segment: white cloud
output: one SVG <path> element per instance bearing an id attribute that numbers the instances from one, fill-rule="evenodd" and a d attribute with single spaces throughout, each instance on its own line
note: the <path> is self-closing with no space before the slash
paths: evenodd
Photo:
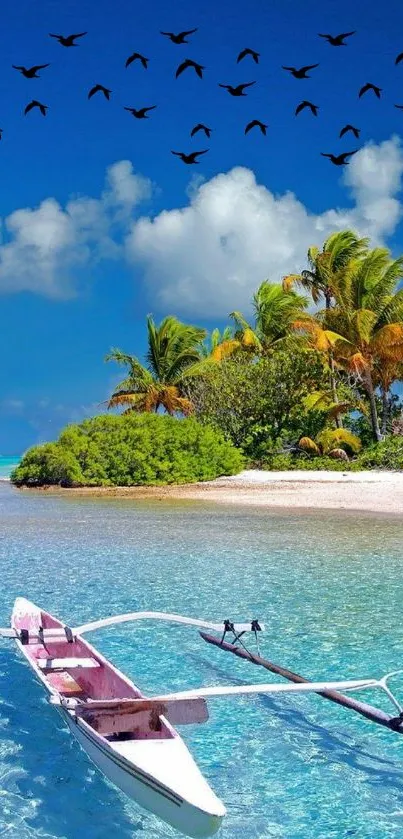
<path id="1" fill-rule="evenodd" d="M 353 158 L 343 177 L 345 185 L 351 189 L 354 205 L 351 209 L 331 209 L 319 215 L 312 214 L 291 192 L 275 196 L 268 188 L 257 183 L 252 171 L 240 167 L 215 177 L 192 191 L 189 196 L 189 204 L 185 208 L 162 212 L 153 219 L 144 217 L 134 222 L 127 243 L 128 258 L 145 266 L 145 277 L 160 308 L 188 314 L 227 315 L 231 308 L 247 308 L 252 293 L 263 279 L 268 278 L 278 282 L 284 274 L 302 269 L 306 263 L 306 252 L 309 245 L 318 244 L 333 230 L 351 227 L 377 242 L 394 231 L 402 214 L 402 206 L 395 196 L 400 189 L 403 169 L 403 154 L 398 138 L 393 138 L 378 145 L 368 144 Z"/>
<path id="2" fill-rule="evenodd" d="M 152 184 L 148 179 L 134 173 L 132 163 L 127 160 L 122 160 L 108 167 L 106 175 L 107 189 L 103 195 L 104 202 L 131 210 L 141 202 L 150 198 L 152 194 Z"/>
<path id="3" fill-rule="evenodd" d="M 137 204 L 151 195 L 151 182 L 133 172 L 132 164 L 128 161 L 121 161 L 108 168 L 106 175 L 106 188 L 99 199 L 84 197 L 74 197 L 63 207 L 53 198 L 46 199 L 36 208 L 26 208 L 15 211 L 3 221 L 4 243 L 0 245 L 0 292 L 14 292 L 26 290 L 54 297 L 66 297 L 75 293 L 78 278 L 83 268 L 100 258 L 116 258 L 121 252 L 119 236 L 115 236 L 117 226 L 121 229 L 122 219 L 128 215 L 130 219 Z"/>
<path id="4" fill-rule="evenodd" d="M 306 263 L 306 251 L 310 244 L 319 244 L 332 230 L 352 227 L 363 235 L 369 235 L 374 243 L 382 241 L 394 232 L 401 218 L 403 206 L 398 197 L 403 173 L 403 151 L 397 136 L 378 145 L 368 144 L 354 156 L 342 175 L 344 187 L 351 193 L 352 207 L 331 209 L 315 215 L 290 191 L 276 196 L 265 186 L 258 184 L 253 171 L 239 167 L 205 182 L 197 176 L 190 178 L 185 207 L 161 212 L 155 217 L 138 217 L 139 205 L 151 197 L 154 188 L 149 180 L 135 173 L 129 160 L 120 161 L 107 168 L 104 188 L 99 197 L 73 196 L 63 208 L 54 198 L 48 198 L 37 207 L 17 210 L 3 221 L 4 243 L 0 245 L 0 292 L 29 291 L 60 298 L 74 294 L 94 263 L 102 259 L 126 259 L 134 266 L 141 265 L 149 294 L 155 308 L 189 316 L 226 316 L 231 308 L 246 309 L 259 282 L 266 278 L 278 282 L 284 274 L 302 269 Z"/>

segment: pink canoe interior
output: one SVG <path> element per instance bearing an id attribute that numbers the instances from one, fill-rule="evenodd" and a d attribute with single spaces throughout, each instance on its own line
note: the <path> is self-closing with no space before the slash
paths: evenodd
<path id="1" fill-rule="evenodd" d="M 86 641 L 82 638 L 77 638 L 71 643 L 61 637 L 56 640 L 45 640 L 43 645 L 36 637 L 39 629 L 60 628 L 64 625 L 50 614 L 38 611 L 27 614 L 13 614 L 13 628 L 27 630 L 32 639 L 24 647 L 24 651 L 35 663 L 50 688 L 66 698 L 73 698 L 80 702 L 91 703 L 91 700 L 103 700 L 134 699 L 144 698 L 139 689 Z M 161 717 L 155 726 L 155 715 L 142 712 L 138 714 L 108 714 L 104 719 L 99 716 L 87 716 L 86 720 L 98 733 L 110 740 L 117 739 L 167 739 L 177 736 L 174 728 Z M 84 666 L 78 666 L 81 661 Z"/>

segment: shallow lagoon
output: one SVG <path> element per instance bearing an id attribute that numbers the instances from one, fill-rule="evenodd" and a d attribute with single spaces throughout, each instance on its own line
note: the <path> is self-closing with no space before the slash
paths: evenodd
<path id="1" fill-rule="evenodd" d="M 259 617 L 268 627 L 262 649 L 271 658 L 313 678 L 374 677 L 402 666 L 403 523 L 396 517 L 311 512 L 302 515 L 200 504 L 61 498 L 43 493 L 20 493 L 0 483 L 0 624 L 7 624 L 13 599 L 22 593 L 73 624 L 109 614 L 144 609 L 171 611 L 210 619 Z M 336 839 L 350 836 L 375 839 L 403 835 L 403 739 L 314 696 L 215 700 L 210 706 L 211 718 L 206 726 L 183 728 L 184 736 L 213 787 L 229 809 L 219 839 L 282 837 L 289 839 Z M 172 839 L 179 834 L 138 809 L 103 778 L 67 734 L 27 667 L 8 643 L 0 641 L 0 834 L 10 839 L 109 839 L 115 831 L 122 839 L 138 834 L 146 839 Z M 200 685 L 265 680 L 267 674 L 204 644 L 193 629 L 147 623 L 104 630 L 88 637 L 147 692 L 173 690 Z"/>

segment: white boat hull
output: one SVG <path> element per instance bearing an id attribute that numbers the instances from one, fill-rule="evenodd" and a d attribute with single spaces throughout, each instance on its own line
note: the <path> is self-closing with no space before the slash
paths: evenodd
<path id="1" fill-rule="evenodd" d="M 75 713 L 60 704 L 55 704 L 70 731 L 95 765 L 109 780 L 144 809 L 154 814 L 184 834 L 199 839 L 212 835 L 219 829 L 226 810 L 201 773 L 182 739 L 164 717 L 159 717 L 172 735 L 167 739 L 130 739 L 108 738 L 99 733 L 83 719 L 76 717 Z M 17 646 L 52 699 L 58 701 L 59 694 L 49 684 L 43 670 L 30 654 L 30 647 L 17 641 Z M 18 598 L 13 615 L 33 615 L 39 624 L 41 615 L 46 615 L 28 601 Z M 125 679 L 128 688 L 133 688 L 132 683 L 121 674 L 89 644 L 85 642 L 87 651 L 121 678 Z"/>
<path id="2" fill-rule="evenodd" d="M 175 789 L 173 783 L 169 786 L 158 782 L 155 777 L 145 772 L 141 765 L 125 759 L 117 750 L 104 743 L 84 722 L 77 723 L 68 712 L 60 711 L 71 732 L 82 748 L 97 767 L 113 784 L 147 811 L 151 812 L 184 834 L 196 838 L 207 837 L 215 833 L 221 825 L 225 812 L 225 808 L 206 783 L 206 805 L 210 804 L 210 812 L 202 807 L 201 800 L 199 807 L 180 796 Z M 176 777 L 179 766 L 172 766 L 172 779 Z M 148 741 L 147 746 L 157 742 L 163 748 L 165 744 L 161 741 Z M 185 747 L 187 753 L 194 764 L 189 752 Z M 180 759 L 184 756 L 179 754 Z"/>

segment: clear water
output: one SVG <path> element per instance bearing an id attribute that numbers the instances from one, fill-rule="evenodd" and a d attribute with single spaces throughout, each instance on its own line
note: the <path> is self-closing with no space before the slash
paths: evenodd
<path id="1" fill-rule="evenodd" d="M 402 636 L 403 570 L 401 553 L 403 526 L 399 519 L 328 513 L 297 515 L 201 505 L 59 498 L 41 493 L 19 493 L 5 483 L 0 486 L 0 624 L 7 624 L 14 596 L 24 594 L 72 623 L 110 614 L 145 608 L 172 611 L 210 619 L 259 617 L 268 627 L 264 648 L 269 657 L 312 677 L 367 677 L 402 667 Z M 281 836 L 290 839 L 380 839 L 403 836 L 403 739 L 315 696 L 216 700 L 211 703 L 211 719 L 206 726 L 183 728 L 184 736 L 207 777 L 229 810 L 219 839 L 264 839 Z M 9 642 L 0 642 L 0 835 L 12 839 L 105 839 L 143 836 L 147 839 L 174 839 L 176 832 L 136 807 L 102 777 L 68 735 L 28 669 Z M 198 685 L 264 680 L 268 674 L 204 644 L 195 631 L 185 628 L 145 624 L 104 630 L 92 636 L 101 650 L 148 692 L 174 690 Z"/>
<path id="2" fill-rule="evenodd" d="M 20 460 L 19 456 L 10 457 L 0 456 L 0 480 L 8 480 L 12 471 L 18 464 Z"/>

